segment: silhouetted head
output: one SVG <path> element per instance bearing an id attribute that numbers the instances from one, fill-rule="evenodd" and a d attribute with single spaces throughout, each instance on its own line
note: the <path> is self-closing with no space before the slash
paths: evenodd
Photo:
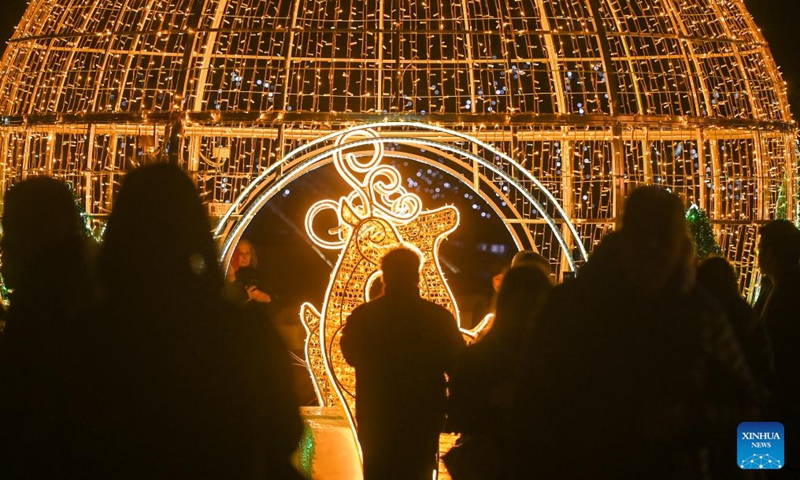
<path id="1" fill-rule="evenodd" d="M 511 264 L 512 269 L 514 267 L 527 265 L 536 266 L 549 276 L 551 272 L 551 266 L 548 260 L 541 254 L 532 250 L 523 250 L 514 255 Z"/>
<path id="2" fill-rule="evenodd" d="M 701 262 L 697 270 L 697 283 L 702 286 L 716 298 L 722 302 L 727 302 L 740 297 L 736 272 L 733 267 L 725 258 L 719 257 L 709 257 Z"/>
<path id="3" fill-rule="evenodd" d="M 126 175 L 108 222 L 101 260 L 102 273 L 109 295 L 171 295 L 183 293 L 196 297 L 219 296 L 222 285 L 222 278 L 218 266 L 208 218 L 193 183 L 186 174 L 177 167 L 164 163 L 158 163 L 136 169 Z"/>
<path id="4" fill-rule="evenodd" d="M 775 284 L 779 283 L 779 278 L 784 271 L 797 267 L 800 262 L 800 232 L 795 225 L 786 220 L 772 220 L 761 228 L 758 247 L 759 251 L 759 266 L 763 274 L 768 276 Z"/>
<path id="5" fill-rule="evenodd" d="M 418 291 L 419 280 L 420 258 L 417 253 L 410 249 L 404 247 L 400 247 L 390 251 L 381 259 L 381 269 L 386 292 L 403 291 L 413 290 Z"/>
<path id="6" fill-rule="evenodd" d="M 533 264 L 523 264 L 509 269 L 506 273 L 496 301 L 496 314 L 494 323 L 491 330 L 487 336 L 507 335 L 523 337 L 526 331 L 531 329 L 538 313 L 553 287 L 552 281 L 549 275 L 542 271 L 541 266 Z"/>
<path id="7" fill-rule="evenodd" d="M 65 246 L 73 247 L 81 244 L 83 237 L 84 227 L 72 194 L 64 183 L 49 177 L 33 177 L 14 185 L 4 197 L 3 236 L 0 245 L 2 249 L 2 272 L 8 286 L 13 288 L 18 286 L 28 276 L 39 274 L 43 266 L 63 259 Z"/>
<path id="8" fill-rule="evenodd" d="M 371 284 L 369 285 L 367 299 L 369 301 L 376 299 L 382 296 L 385 292 L 385 287 L 382 276 L 378 276 L 373 279 Z"/>
<path id="9" fill-rule="evenodd" d="M 505 274 L 509 269 L 509 265 L 504 262 L 497 262 L 490 265 L 489 271 L 491 278 L 492 287 L 494 292 L 499 292 L 502 285 L 503 279 Z"/>
<path id="10" fill-rule="evenodd" d="M 655 293 L 664 288 L 673 277 L 689 267 L 692 248 L 688 233 L 683 204 L 677 196 L 659 187 L 651 186 L 644 186 L 633 191 L 626 201 L 620 234 L 622 244 L 624 268 L 634 284 L 647 293 Z"/>

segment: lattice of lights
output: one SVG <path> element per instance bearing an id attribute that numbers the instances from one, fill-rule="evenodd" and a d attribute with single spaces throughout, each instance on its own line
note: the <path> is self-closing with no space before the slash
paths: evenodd
<path id="1" fill-rule="evenodd" d="M 316 138 L 360 124 L 392 120 L 426 122 L 462 132 L 495 146 L 523 165 L 553 193 L 579 230 L 580 240 L 589 250 L 616 224 L 627 191 L 639 184 L 662 184 L 707 212 L 724 254 L 740 268 L 742 288 L 750 288 L 755 277 L 754 244 L 759 225 L 780 213 L 776 207 L 782 184 L 791 216 L 797 211 L 796 126 L 790 114 L 785 85 L 762 35 L 741 0 L 447 0 L 432 2 L 403 0 L 32 0 L 0 62 L 0 179 L 6 188 L 29 175 L 51 174 L 72 182 L 92 220 L 100 223 L 111 210 L 123 173 L 156 157 L 169 157 L 193 174 L 213 215 L 221 215 L 264 169 L 281 162 L 286 154 Z M 526 205 L 517 205 L 521 218 L 510 219 L 531 248 L 541 251 L 561 272 L 568 269 L 551 231 Z M 477 168 L 464 182 L 479 177 L 500 192 L 503 183 L 487 168 Z M 406 135 L 427 138 L 428 133 L 409 128 Z"/>

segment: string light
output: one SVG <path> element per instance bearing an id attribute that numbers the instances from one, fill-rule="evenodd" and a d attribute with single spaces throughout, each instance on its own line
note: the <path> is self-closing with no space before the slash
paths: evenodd
<path id="1" fill-rule="evenodd" d="M 399 172 L 395 167 L 382 164 L 384 153 L 382 143 L 374 144 L 371 151 L 352 146 L 346 151 L 335 149 L 333 162 L 341 178 L 353 188 L 352 192 L 338 201 L 322 200 L 309 210 L 306 217 L 306 229 L 310 238 L 320 247 L 340 249 L 340 254 L 325 295 L 321 313 L 308 303 L 301 306 L 301 319 L 307 332 L 306 358 L 319 402 L 321 406 L 342 406 L 355 434 L 355 371 L 344 359 L 340 346 L 342 328 L 351 312 L 368 299 L 368 287 L 379 273 L 380 260 L 386 252 L 401 245 L 414 250 L 420 257 L 420 296 L 448 308 L 459 323 L 459 313 L 453 296 L 444 278 L 438 256 L 439 244 L 458 227 L 459 215 L 455 207 L 449 206 L 423 211 L 421 198 L 402 187 Z M 324 208 L 336 212 L 337 228 L 331 230 L 337 237 L 337 241 L 327 241 L 314 231 L 314 219 Z M 378 138 L 378 132 L 364 130 L 341 136 L 336 145 L 343 145 L 351 136 L 358 135 L 368 138 Z M 348 146 L 359 144 L 351 141 Z"/>
<path id="2" fill-rule="evenodd" d="M 110 212 L 122 175 L 135 166 L 168 155 L 192 172 L 212 213 L 224 212 L 265 171 L 305 143 L 354 125 L 392 120 L 416 121 L 459 131 L 490 144 L 525 166 L 530 176 L 543 184 L 576 227 L 568 246 L 588 250 L 615 225 L 626 193 L 635 185 L 653 183 L 669 188 L 706 211 L 724 254 L 740 268 L 742 285 L 748 288 L 754 277 L 754 243 L 759 223 L 797 209 L 796 126 L 791 118 L 784 83 L 763 38 L 741 0 L 549 0 L 497 2 L 451 1 L 413 4 L 413 9 L 380 2 L 300 2 L 296 0 L 144 0 L 133 10 L 126 1 L 33 0 L 0 61 L 0 154 L 6 188 L 29 175 L 50 174 L 72 182 L 94 226 Z M 522 206 L 514 235 L 538 249 L 562 271 L 571 268 L 549 225 L 540 224 L 537 209 Z M 408 129 L 407 136 L 425 137 L 427 133 Z M 779 195 L 789 203 L 776 212 Z M 168 125 L 184 127 L 168 136 Z"/>
<path id="3" fill-rule="evenodd" d="M 616 224 L 627 191 L 639 184 L 659 184 L 706 212 L 722 251 L 739 269 L 741 286 L 750 290 L 755 280 L 755 239 L 761 222 L 798 212 L 797 127 L 791 117 L 783 80 L 763 38 L 741 0 L 447 0 L 399 5 L 385 2 L 270 0 L 141 0 L 134 9 L 127 0 L 32 0 L 0 62 L 0 178 L 6 188 L 30 175 L 50 174 L 72 183 L 93 229 L 110 212 L 123 174 L 138 165 L 169 157 L 191 172 L 211 213 L 224 215 L 217 230 L 226 263 L 244 228 L 275 191 L 324 161 L 326 150 L 346 132 L 366 124 L 382 130 L 371 146 L 382 149 L 389 141 L 438 152 L 446 160 L 440 164 L 490 202 L 519 247 L 537 249 L 561 271 L 570 270 Z M 347 220 L 362 219 L 375 201 L 397 218 L 389 220 L 369 210 L 374 226 L 405 240 L 422 231 L 440 231 L 458 219 L 449 209 L 429 213 L 411 198 L 393 195 L 397 179 L 383 174 L 382 183 L 372 181 L 374 197 L 355 197 L 318 204 L 317 210 L 351 210 L 325 248 L 343 248 L 356 232 Z M 322 329 L 327 305 L 319 313 L 307 304 L 302 313 L 309 330 Z M 320 382 L 315 391 L 325 402 L 336 402 L 335 384 Z M 423 256 L 434 252 L 438 236 L 424 236 Z M 313 371 L 316 379 L 327 374 L 324 364 Z M 312 334 L 308 348 L 323 350 Z"/>

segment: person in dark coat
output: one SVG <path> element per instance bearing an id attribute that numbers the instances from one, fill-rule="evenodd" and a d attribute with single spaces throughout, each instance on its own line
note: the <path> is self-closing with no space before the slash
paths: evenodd
<path id="1" fill-rule="evenodd" d="M 640 187 L 628 197 L 620 231 L 606 235 L 576 279 L 554 289 L 533 331 L 521 379 L 521 400 L 514 411 L 516 447 L 512 463 L 515 478 L 529 478 L 533 470 L 542 478 L 575 479 L 676 479 L 738 478 L 733 435 L 739 422 L 753 419 L 763 392 L 750 372 L 728 321 L 694 288 L 693 254 L 680 199 L 659 187 Z M 715 458 L 725 458 L 723 474 L 713 477 Z M 723 456 L 713 450 L 725 449 Z"/>
<path id="2" fill-rule="evenodd" d="M 446 374 L 452 371 L 457 357 L 465 346 L 453 315 L 444 308 L 419 297 L 419 275 L 420 259 L 416 253 L 406 248 L 399 248 L 386 254 L 381 263 L 385 292 L 383 296 L 357 307 L 349 317 L 343 331 L 341 347 L 344 358 L 356 369 L 356 416 L 359 441 L 362 447 L 365 480 L 429 480 L 436 466 L 439 434 L 444 424 L 446 396 Z"/>
<path id="3" fill-rule="evenodd" d="M 774 372 L 773 355 L 770 341 L 763 323 L 753 308 L 749 306 L 739 291 L 736 273 L 733 267 L 724 257 L 711 257 L 702 261 L 698 267 L 697 276 L 698 286 L 710 295 L 718 304 L 730 322 L 738 341 L 753 372 L 761 383 L 770 388 L 774 381 Z"/>
<path id="4" fill-rule="evenodd" d="M 501 478 L 508 463 L 503 455 L 510 450 L 506 433 L 515 397 L 515 384 L 518 366 L 524 355 L 525 340 L 531 334 L 540 310 L 553 286 L 549 276 L 539 265 L 529 264 L 510 268 L 505 275 L 497 299 L 497 313 L 491 329 L 481 340 L 467 348 L 460 358 L 451 379 L 448 420 L 448 428 L 462 435 L 460 442 L 476 442 L 485 450 L 484 455 L 493 457 L 496 469 L 487 473 L 486 479 Z M 474 460 L 485 464 L 482 468 L 490 468 L 488 458 Z"/>
<path id="5" fill-rule="evenodd" d="M 92 461 L 86 478 L 149 479 L 210 479 L 301 478 L 290 464 L 290 456 L 297 446 L 303 429 L 293 385 L 289 355 L 270 323 L 248 320 L 240 309 L 222 299 L 223 281 L 208 220 L 193 183 L 179 168 L 166 164 L 155 164 L 134 170 L 125 177 L 108 224 L 100 263 L 106 298 L 91 332 L 96 347 L 90 352 L 97 365 L 92 395 L 87 395 L 87 428 L 92 429 L 94 442 L 86 447 Z"/>
<path id="6" fill-rule="evenodd" d="M 74 378 L 81 373 L 74 360 L 82 349 L 75 341 L 74 332 L 80 326 L 85 314 L 92 306 L 94 290 L 88 264 L 89 241 L 72 194 L 63 182 L 47 177 L 35 177 L 14 185 L 6 195 L 4 202 L 2 250 L 3 254 L 2 272 L 7 286 L 13 289 L 7 325 L 0 356 L 0 478 L 17 479 L 74 478 L 73 448 L 79 431 L 73 421 L 77 403 L 74 388 Z"/>
<path id="7" fill-rule="evenodd" d="M 254 247 L 250 241 L 242 238 L 237 245 L 225 282 L 225 298 L 236 305 L 243 306 L 247 310 L 252 310 L 256 313 L 260 313 L 263 318 L 270 319 L 274 316 L 273 297 L 269 294 L 264 277 L 258 269 L 258 258 Z"/>
<path id="8" fill-rule="evenodd" d="M 788 478 L 800 478 L 800 403 L 800 331 L 800 232 L 791 222 L 784 220 L 774 220 L 765 225 L 760 232 L 758 261 L 761 272 L 771 280 L 773 288 L 764 306 L 762 318 L 773 347 L 776 378 L 774 393 L 774 403 L 771 413 L 775 420 L 783 423 L 786 430 L 786 465 L 782 473 Z"/>
<path id="9" fill-rule="evenodd" d="M 497 262 L 492 265 L 488 271 L 491 282 L 491 290 L 484 291 L 475 303 L 471 311 L 470 321 L 470 325 L 462 325 L 463 327 L 473 329 L 482 323 L 487 315 L 494 314 L 496 298 L 503 280 L 504 275 L 508 271 L 509 265 L 504 262 Z"/>
<path id="10" fill-rule="evenodd" d="M 753 306 L 753 310 L 758 314 L 759 318 L 763 318 L 764 309 L 773 287 L 773 283 L 768 276 L 762 274 L 758 286 L 757 297 Z"/>
<path id="11" fill-rule="evenodd" d="M 266 291 L 263 278 L 256 268 L 258 263 L 256 252 L 251 242 L 246 239 L 241 239 L 238 244 L 226 279 L 226 298 L 231 302 L 242 305 L 248 302 L 267 303 L 271 302 L 271 297 Z"/>

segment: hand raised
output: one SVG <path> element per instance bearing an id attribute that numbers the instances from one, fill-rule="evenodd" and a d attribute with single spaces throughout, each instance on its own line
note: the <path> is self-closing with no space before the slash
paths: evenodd
<path id="1" fill-rule="evenodd" d="M 267 303 L 271 302 L 271 298 L 269 294 L 259 290 L 256 286 L 252 286 L 247 289 L 248 299 L 254 301 L 261 303 Z"/>

